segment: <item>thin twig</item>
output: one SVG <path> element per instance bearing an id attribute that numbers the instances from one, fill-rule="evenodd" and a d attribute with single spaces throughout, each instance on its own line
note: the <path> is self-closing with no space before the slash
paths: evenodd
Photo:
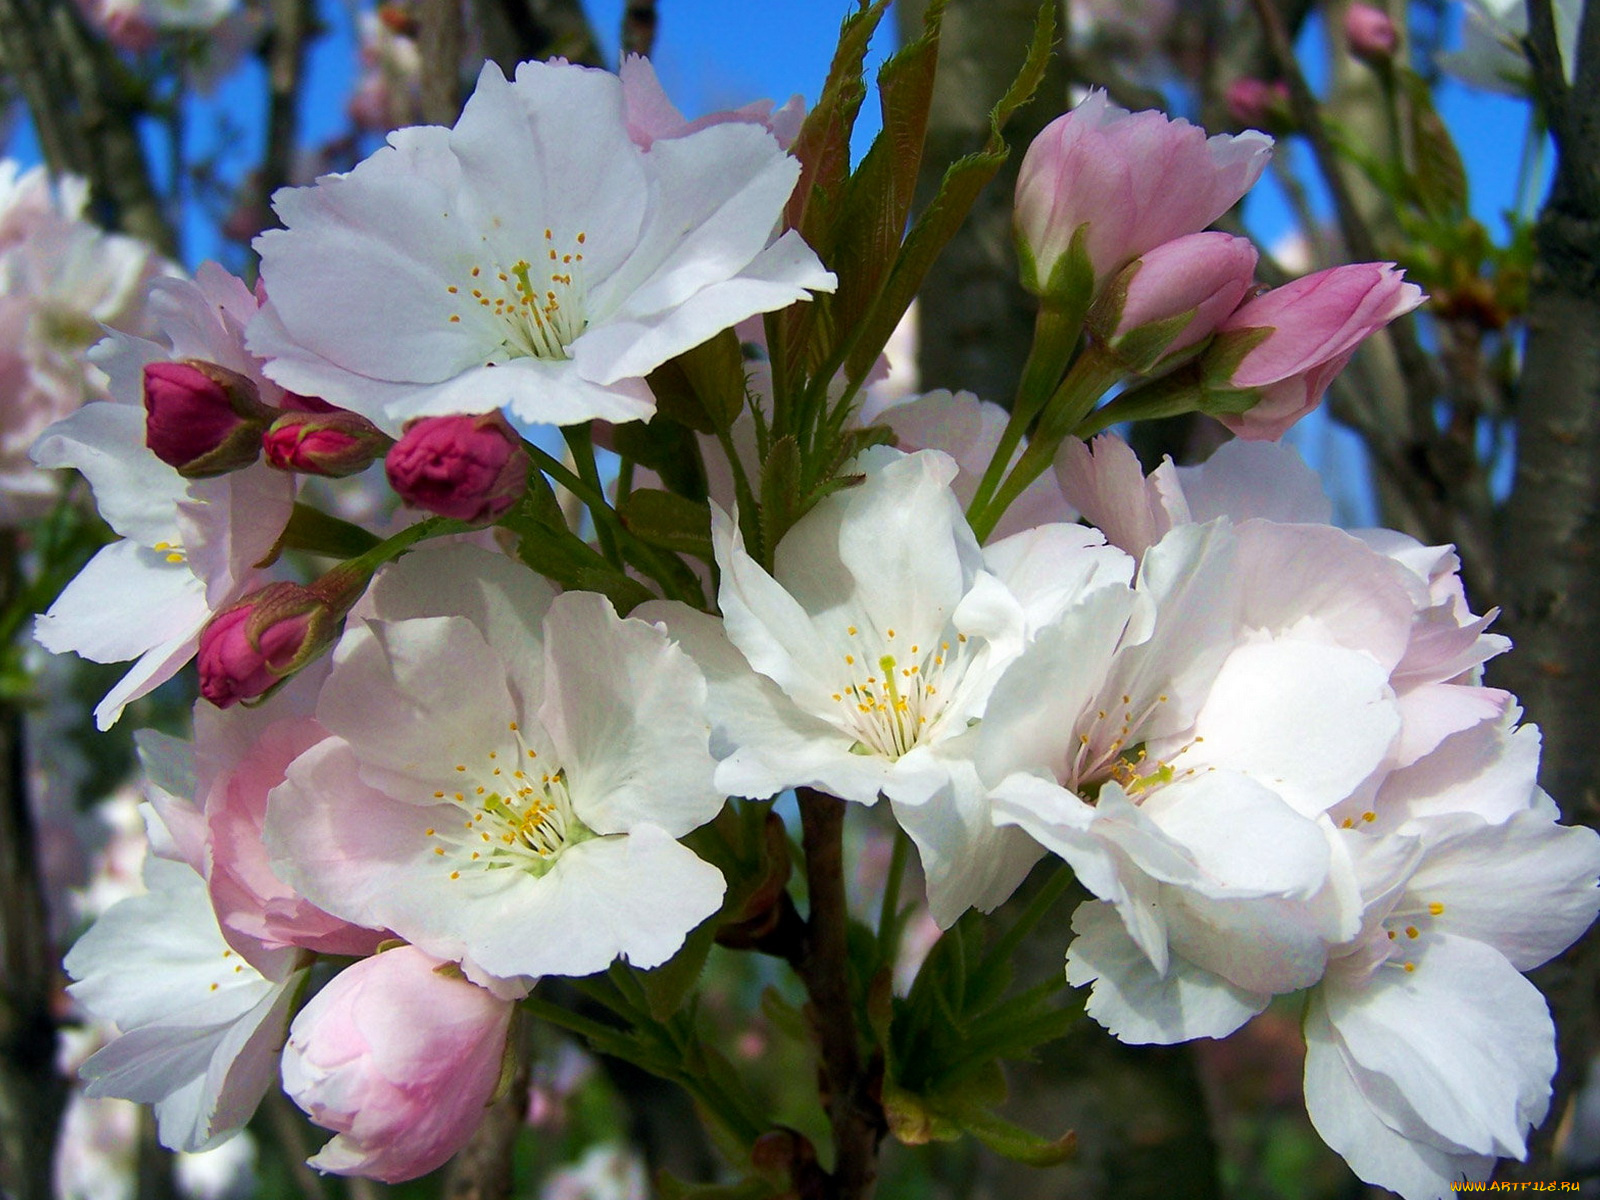
<path id="1" fill-rule="evenodd" d="M 310 10 L 306 0 L 271 0 L 273 28 L 263 53 L 268 79 L 268 114 L 265 152 L 258 177 L 255 210 L 264 222 L 271 223 L 271 197 L 278 189 L 293 182 L 293 161 L 298 135 L 298 111 L 309 30 Z"/>
<path id="2" fill-rule="evenodd" d="M 634 54 L 648 58 L 652 54 L 658 29 L 658 17 L 656 0 L 629 0 L 625 8 L 622 22 L 621 45 L 623 55 Z"/>
<path id="3" fill-rule="evenodd" d="M 845 802 L 805 787 L 798 790 L 810 906 L 806 954 L 800 966 L 821 1046 L 823 1072 L 827 1089 L 825 1101 L 833 1132 L 835 1155 L 829 1200 L 868 1200 L 876 1183 L 878 1146 L 888 1129 L 882 1108 L 875 1096 L 874 1080 L 861 1054 L 848 955 L 848 909 L 845 895 L 842 842 Z"/>

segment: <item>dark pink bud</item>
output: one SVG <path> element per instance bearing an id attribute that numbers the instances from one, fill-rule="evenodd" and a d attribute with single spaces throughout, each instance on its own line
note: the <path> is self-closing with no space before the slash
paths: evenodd
<path id="1" fill-rule="evenodd" d="M 486 414 L 427 417 L 411 422 L 386 457 L 386 471 L 392 487 L 407 503 L 437 514 L 468 522 L 492 521 L 509 509 L 526 489 L 528 462 L 519 437 L 498 412 Z"/>
<path id="2" fill-rule="evenodd" d="M 363 416 L 344 410 L 327 412 L 311 411 L 286 412 L 275 420 L 262 439 L 263 450 L 268 464 L 278 469 L 322 476 L 343 477 L 362 471 L 386 452 L 394 442 Z"/>
<path id="3" fill-rule="evenodd" d="M 260 454 L 260 438 L 273 412 L 259 401 L 253 381 L 216 364 L 196 360 L 151 362 L 143 368 L 144 405 L 147 413 L 146 445 L 161 459 L 187 478 L 202 478 L 223 474 L 252 464 Z"/>
<path id="4" fill-rule="evenodd" d="M 1225 93 L 1225 102 L 1231 117 L 1239 125 L 1280 133 L 1291 131 L 1294 123 L 1290 111 L 1287 85 L 1282 81 L 1269 82 L 1255 77 L 1243 77 L 1229 84 Z"/>
<path id="5" fill-rule="evenodd" d="M 261 696 L 311 658 L 333 614 L 314 592 L 296 583 L 272 584 L 217 614 L 201 633 L 197 657 L 201 696 L 223 709 L 237 702 Z"/>
<path id="6" fill-rule="evenodd" d="M 1357 56 L 1374 63 L 1388 61 L 1394 55 L 1399 39 L 1398 31 L 1393 21 L 1384 10 L 1367 4 L 1354 3 L 1345 12 L 1344 29 L 1351 52 Z"/>

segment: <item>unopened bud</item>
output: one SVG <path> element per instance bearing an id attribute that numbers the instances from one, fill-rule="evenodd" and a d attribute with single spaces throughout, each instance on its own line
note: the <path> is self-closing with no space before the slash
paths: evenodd
<path id="1" fill-rule="evenodd" d="M 156 456 L 187 478 L 205 478 L 248 467 L 260 456 L 261 436 L 274 411 L 260 402 L 253 381 L 217 364 L 196 360 L 148 362 L 143 369 L 144 404 L 147 413 L 146 444 Z"/>
<path id="2" fill-rule="evenodd" d="M 1202 232 L 1177 238 L 1151 250 L 1124 269 L 1107 287 L 1088 314 L 1089 331 L 1131 371 L 1146 373 L 1160 366 L 1171 366 L 1186 352 L 1194 352 L 1237 307 L 1253 283 L 1258 256 L 1250 241 L 1221 232 Z"/>
<path id="3" fill-rule="evenodd" d="M 442 516 L 468 522 L 491 522 L 511 507 L 526 489 L 529 464 L 519 436 L 498 412 L 479 415 L 458 415 L 421 418 L 407 425 L 399 441 L 389 450 L 386 460 L 387 477 L 395 490 L 408 504 Z"/>
<path id="4" fill-rule="evenodd" d="M 1398 47 L 1399 37 L 1397 28 L 1390 16 L 1381 9 L 1368 4 L 1354 3 L 1345 11 L 1344 30 L 1351 53 L 1373 64 L 1389 62 Z"/>
<path id="5" fill-rule="evenodd" d="M 1225 103 L 1231 117 L 1238 125 L 1264 130 L 1279 136 L 1292 132 L 1296 126 L 1291 111 L 1287 84 L 1280 80 L 1271 82 L 1253 77 L 1242 77 L 1229 84 L 1225 92 Z"/>
<path id="6" fill-rule="evenodd" d="M 269 585 L 215 616 L 201 633 L 197 657 L 201 696 L 220 708 L 263 695 L 312 658 L 322 642 L 332 641 L 327 627 L 332 624 L 336 633 L 337 617 L 312 590 L 294 583 L 278 583 Z"/>
<path id="7" fill-rule="evenodd" d="M 323 411 L 286 411 L 274 421 L 263 437 L 262 444 L 267 463 L 275 468 L 318 476 L 343 477 L 362 471 L 388 450 L 394 442 L 363 416 L 346 410 Z"/>

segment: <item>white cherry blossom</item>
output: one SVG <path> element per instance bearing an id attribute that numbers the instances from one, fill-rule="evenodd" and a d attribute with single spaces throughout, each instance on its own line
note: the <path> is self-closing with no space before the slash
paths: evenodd
<path id="1" fill-rule="evenodd" d="M 517 995 L 539 974 L 592 974 L 622 955 L 641 968 L 658 965 L 674 955 L 689 930 L 717 910 L 725 888 L 720 873 L 675 840 L 717 814 L 701 673 L 657 626 L 617 617 L 604 597 L 580 591 L 552 597 L 544 581 L 505 557 L 464 544 L 417 551 L 380 576 L 340 643 L 319 701 L 318 720 L 331 734 L 290 763 L 285 782 L 270 794 L 264 833 L 276 873 L 320 908 L 358 924 L 390 930 L 441 959 L 457 961 L 476 983 Z"/>
<path id="2" fill-rule="evenodd" d="M 752 314 L 778 309 L 835 283 L 795 232 L 772 236 L 800 169 L 763 127 L 727 122 L 639 147 L 629 138 L 622 83 L 613 75 L 563 63 L 526 62 L 510 83 L 488 63 L 455 128 L 415 127 L 393 132 L 387 145 L 348 173 L 278 193 L 274 203 L 286 227 L 258 240 L 271 302 L 250 331 L 250 348 L 272 360 L 268 371 L 283 385 L 358 410 L 391 433 L 412 416 L 506 409 L 524 422 L 566 424 L 597 417 L 621 422 L 651 415 L 654 403 L 642 377 L 661 363 Z"/>

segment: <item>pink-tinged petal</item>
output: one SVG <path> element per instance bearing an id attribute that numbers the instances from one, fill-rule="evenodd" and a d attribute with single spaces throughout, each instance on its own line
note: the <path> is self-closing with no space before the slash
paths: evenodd
<path id="1" fill-rule="evenodd" d="M 146 822 L 150 832 L 151 854 L 185 863 L 198 874 L 205 874 L 207 853 L 204 813 L 194 799 L 197 789 L 194 751 L 190 743 L 150 729 L 142 729 L 133 734 L 144 779 L 144 794 L 157 820 Z"/>
<path id="2" fill-rule="evenodd" d="M 337 975 L 296 1017 L 283 1058 L 284 1089 L 317 1123 L 338 1133 L 309 1163 L 324 1171 L 396 1182 L 417 1177 L 440 1166 L 465 1143 L 483 1119 L 499 1078 L 513 1006 L 474 984 L 442 972 L 446 965 L 414 947 L 402 946 L 357 963 Z"/>
<path id="3" fill-rule="evenodd" d="M 1203 522 L 1225 515 L 1237 523 L 1256 518 L 1282 523 L 1329 524 L 1333 510 L 1319 478 L 1292 447 L 1270 443 L 1235 440 L 1224 443 L 1202 465 L 1175 469 L 1192 521 Z"/>
<path id="4" fill-rule="evenodd" d="M 543 694 L 543 622 L 556 591 L 547 581 L 508 556 L 463 542 L 426 544 L 380 572 L 353 613 L 353 617 L 393 622 L 422 617 L 460 616 L 470 621 L 504 665 L 517 707 L 531 712 Z"/>
<path id="5" fill-rule="evenodd" d="M 1463 1153 L 1457 1149 L 1406 1136 L 1385 1123 L 1360 1081 L 1327 1017 L 1325 1003 L 1315 992 L 1304 1025 L 1307 1044 L 1305 1091 L 1307 1113 L 1322 1140 L 1342 1156 L 1361 1180 L 1395 1191 L 1406 1200 L 1434 1200 L 1448 1194 L 1452 1181 L 1486 1181 L 1495 1166 L 1495 1156 Z"/>
<path id="6" fill-rule="evenodd" d="M 1400 718 L 1383 669 L 1366 654 L 1316 643 L 1281 640 L 1240 645 L 1226 660 L 1194 725 L 1195 745 L 1186 755 L 1184 766 L 1228 768 L 1258 780 L 1303 815 L 1315 816 L 1350 796 L 1386 758 L 1400 731 Z M 1178 746 L 1157 745 L 1150 752 L 1164 761 L 1175 761 Z"/>
<path id="7" fill-rule="evenodd" d="M 270 790 L 283 781 L 285 769 L 298 755 L 328 735 L 310 718 L 289 719 L 270 726 L 249 753 L 213 781 L 204 800 L 211 860 L 207 889 L 228 941 L 251 963 L 287 946 L 299 946 L 329 954 L 362 955 L 373 953 L 385 934 L 353 926 L 324 912 L 302 898 L 272 871 L 262 834 Z"/>
<path id="8" fill-rule="evenodd" d="M 1420 684 L 1401 693 L 1397 698 L 1402 720 L 1402 734 L 1391 755 L 1395 768 L 1409 766 L 1436 749 L 1445 738 L 1484 722 L 1498 722 L 1515 701 L 1511 694 L 1497 689 L 1442 683 Z"/>
<path id="9" fill-rule="evenodd" d="M 1085 1011 L 1123 1042 L 1135 1044 L 1173 1044 L 1199 1037 L 1225 1037 L 1265 1008 L 1270 996 L 1251 994 L 1183 960 L 1174 958 L 1165 974 L 1159 974 L 1127 932 L 1112 905 L 1094 900 L 1079 906 L 1071 922 L 1075 936 L 1067 955 L 1067 980 L 1072 986 L 1094 985 Z"/>
<path id="10" fill-rule="evenodd" d="M 1356 538 L 1331 527 L 1280 524 L 1265 520 L 1249 520 L 1237 527 L 1240 610 L 1242 626 L 1312 640 L 1325 640 L 1366 654 L 1391 671 L 1406 653 L 1418 598 L 1411 588 L 1415 581 L 1396 562 L 1372 552 Z"/>
<path id="11" fill-rule="evenodd" d="M 1180 515 L 1169 513 L 1152 487 L 1147 487 L 1143 469 L 1131 448 L 1121 439 L 1107 433 L 1086 444 L 1073 437 L 1064 440 L 1056 455 L 1055 474 L 1065 501 L 1104 531 L 1107 542 L 1138 558 L 1176 523 L 1189 520 L 1187 510 Z"/>
<path id="12" fill-rule="evenodd" d="M 1436 927 L 1495 948 L 1519 971 L 1530 971 L 1557 955 L 1585 932 L 1600 912 L 1600 838 L 1591 828 L 1559 826 L 1550 815 L 1530 811 L 1517 814 L 1502 824 L 1490 825 L 1470 813 L 1431 819 L 1423 825 L 1427 854 L 1407 884 L 1408 892 L 1426 903 L 1443 905 Z"/>
<path id="13" fill-rule="evenodd" d="M 433 851 L 438 842 L 429 831 L 461 818 L 449 803 L 400 802 L 364 783 L 360 763 L 344 741 L 331 737 L 312 746 L 289 765 L 285 781 L 270 793 L 262 836 L 274 874 L 323 910 L 365 928 L 391 929 L 400 936 L 433 948 L 440 957 L 460 958 L 464 951 L 463 935 L 424 938 L 442 921 L 449 924 L 449 909 L 440 910 L 449 871 Z"/>
<path id="14" fill-rule="evenodd" d="M 1474 813 L 1495 825 L 1528 808 L 1536 793 L 1541 734 L 1535 726 L 1512 727 L 1520 713 L 1514 710 L 1498 723 L 1480 723 L 1445 739 L 1434 751 L 1411 766 L 1391 773 L 1384 782 L 1375 811 L 1374 833 L 1399 828 L 1410 832 L 1406 823 L 1452 813 Z"/>
<path id="15" fill-rule="evenodd" d="M 398 622 L 370 621 L 346 632 L 336 651 L 335 664 L 318 702 L 318 718 L 326 729 L 347 741 L 361 760 L 363 778 L 395 796 L 430 805 L 433 791 L 453 787 L 458 765 L 476 764 L 487 752 L 501 748 L 519 714 L 509 693 L 507 667 L 467 617 L 425 617 Z"/>
<path id="16" fill-rule="evenodd" d="M 1495 950 L 1476 941 L 1435 931 L 1418 940 L 1413 951 L 1413 970 L 1381 968 L 1360 987 L 1339 986 L 1337 975 L 1325 986 L 1323 1000 L 1353 1073 L 1369 1097 L 1379 1095 L 1384 1122 L 1407 1136 L 1424 1137 L 1471 1154 L 1522 1157 L 1527 1133 L 1547 1112 L 1555 1063 L 1554 1032 L 1544 997 Z"/>
<path id="17" fill-rule="evenodd" d="M 566 772 L 575 814 L 598 834 L 622 833 L 644 821 L 679 837 L 714 817 L 723 805 L 723 794 L 713 787 L 714 761 L 710 754 L 705 679 L 690 657 L 671 642 L 663 631 L 643 621 L 620 619 L 607 599 L 595 593 L 571 592 L 555 597 L 545 621 L 546 696 L 538 712 Z"/>

